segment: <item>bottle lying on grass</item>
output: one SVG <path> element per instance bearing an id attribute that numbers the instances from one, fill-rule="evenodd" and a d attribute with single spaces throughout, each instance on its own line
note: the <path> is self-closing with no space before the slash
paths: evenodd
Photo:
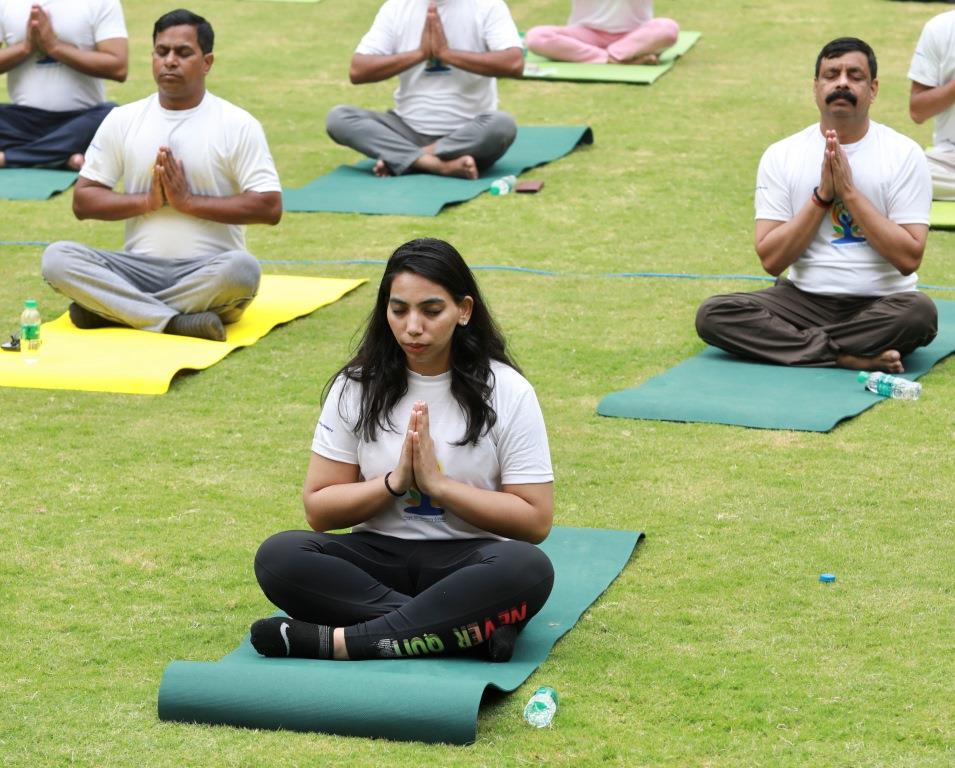
<path id="1" fill-rule="evenodd" d="M 862 371 L 857 376 L 858 381 L 865 384 L 866 389 L 880 395 L 906 400 L 915 400 L 919 398 L 922 388 L 921 384 L 904 378 L 880 372 L 874 372 L 870 373 Z"/>

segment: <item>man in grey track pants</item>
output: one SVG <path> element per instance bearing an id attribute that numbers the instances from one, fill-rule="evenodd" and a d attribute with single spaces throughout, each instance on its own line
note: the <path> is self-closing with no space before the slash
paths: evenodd
<path id="1" fill-rule="evenodd" d="M 522 42 L 504 0 L 441 0 L 427 5 L 420 0 L 386 0 L 368 33 L 362 38 L 351 61 L 349 77 L 354 84 L 377 82 L 399 75 L 394 109 L 384 113 L 343 105 L 332 108 L 327 119 L 327 131 L 333 140 L 375 159 L 374 174 L 381 176 L 420 172 L 474 179 L 504 154 L 516 136 L 517 126 L 511 115 L 497 110 L 496 77 L 520 77 L 523 70 Z"/>
<path id="2" fill-rule="evenodd" d="M 184 9 L 164 14 L 154 25 L 152 63 L 158 93 L 115 109 L 107 116 L 91 143 L 74 194 L 73 209 L 78 219 L 126 220 L 124 251 L 107 251 L 68 241 L 54 243 L 45 250 L 41 266 L 45 281 L 72 300 L 68 314 L 79 329 L 116 325 L 220 341 L 226 340 L 225 324 L 235 322 L 257 293 L 260 276 L 259 262 L 246 250 L 243 225 L 254 223 L 276 224 L 282 216 L 281 187 L 261 125 L 247 112 L 205 90 L 205 78 L 213 62 L 214 31 L 206 20 Z M 122 191 L 114 190 L 122 179 Z"/>

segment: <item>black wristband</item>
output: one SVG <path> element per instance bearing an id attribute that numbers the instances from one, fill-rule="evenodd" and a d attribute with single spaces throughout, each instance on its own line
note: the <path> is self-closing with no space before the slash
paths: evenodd
<path id="1" fill-rule="evenodd" d="M 828 207 L 832 205 L 835 199 L 834 198 L 827 200 L 821 197 L 818 192 L 818 186 L 813 188 L 813 197 L 821 206 Z"/>
<path id="2" fill-rule="evenodd" d="M 384 484 L 387 491 L 393 496 L 397 498 L 404 496 L 407 491 L 397 492 L 389 485 L 388 479 L 392 472 L 390 471 L 384 475 Z"/>

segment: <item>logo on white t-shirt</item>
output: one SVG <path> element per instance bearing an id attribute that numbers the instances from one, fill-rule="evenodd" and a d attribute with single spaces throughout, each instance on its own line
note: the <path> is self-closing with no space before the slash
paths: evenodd
<path id="1" fill-rule="evenodd" d="M 838 237 L 830 241 L 832 245 L 841 246 L 854 246 L 866 244 L 866 239 L 862 236 L 860 228 L 854 221 L 850 212 L 841 200 L 836 200 L 831 210 L 831 216 L 834 234 Z"/>
<path id="2" fill-rule="evenodd" d="M 409 520 L 417 519 L 432 522 L 444 522 L 444 509 L 433 505 L 428 494 L 420 492 L 417 488 L 411 487 L 406 495 L 410 496 L 411 505 L 405 506 L 403 510 L 403 515 L 404 519 Z"/>

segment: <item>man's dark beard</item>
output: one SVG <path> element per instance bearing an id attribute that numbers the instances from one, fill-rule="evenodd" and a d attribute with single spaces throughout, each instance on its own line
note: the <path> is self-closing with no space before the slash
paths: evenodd
<path id="1" fill-rule="evenodd" d="M 857 104 L 857 98 L 851 91 L 843 90 L 832 91 L 826 98 L 824 103 L 829 104 L 838 99 L 844 99 L 854 106 Z"/>

